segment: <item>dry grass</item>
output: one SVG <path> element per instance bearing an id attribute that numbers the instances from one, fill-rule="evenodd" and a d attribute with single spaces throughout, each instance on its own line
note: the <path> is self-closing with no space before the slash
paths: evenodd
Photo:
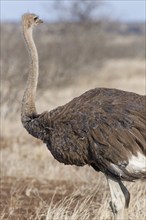
<path id="1" fill-rule="evenodd" d="M 14 140 L 12 145 L 1 149 L 2 164 L 1 169 L 1 219 L 33 219 L 66 220 L 70 219 L 74 220 L 85 219 L 85 220 L 92 219 L 112 219 L 112 218 L 109 206 L 109 191 L 106 182 L 106 180 L 102 174 L 97 173 L 89 167 L 78 168 L 70 166 L 65 166 L 54 160 L 48 150 L 43 146 L 38 146 L 41 144 L 30 138 L 26 140 L 24 141 L 20 139 Z M 131 201 L 129 211 L 129 219 L 133 219 L 137 220 L 141 219 L 145 219 L 144 209 L 146 204 L 145 201 L 145 183 L 140 181 L 136 183 L 126 183 L 127 186 L 131 193 Z"/>
<path id="2" fill-rule="evenodd" d="M 24 58 L 24 54 L 21 54 L 21 59 L 24 62 L 19 64 L 17 59 L 22 49 L 20 40 L 19 44 L 21 48 L 17 48 L 13 57 L 8 56 L 8 62 L 3 68 L 4 72 L 2 89 L 3 95 L 3 100 L 1 110 L 1 136 L 0 141 L 1 171 L 1 195 L 0 199 L 1 207 L 1 219 L 4 220 L 26 220 L 98 220 L 108 220 L 112 219 L 111 211 L 108 204 L 110 199 L 109 190 L 104 175 L 96 172 L 93 169 L 87 166 L 81 168 L 73 166 L 66 166 L 56 161 L 49 152 L 44 144 L 30 136 L 27 133 L 23 128 L 20 121 L 20 106 L 25 78 L 19 75 L 25 64 L 28 65 Z M 41 72 L 39 90 L 37 101 L 37 107 L 39 112 L 50 109 L 63 104 L 87 90 L 94 87 L 113 87 L 143 94 L 145 94 L 145 60 L 141 55 L 137 56 L 131 52 L 124 58 L 124 52 L 120 51 L 118 58 L 106 49 L 111 56 L 102 61 L 100 65 L 96 65 L 96 57 L 91 56 L 94 45 L 89 49 L 89 43 L 83 50 L 83 45 L 78 37 L 78 44 L 85 57 L 81 59 L 75 69 L 76 73 L 69 83 L 64 83 L 68 81 L 68 77 L 62 81 L 60 87 L 52 86 L 48 89 L 46 85 L 48 80 L 49 86 L 52 82 L 49 78 L 46 72 L 48 67 L 45 59 L 40 68 Z M 139 181 L 135 183 L 126 183 L 127 187 L 131 193 L 131 201 L 129 209 L 129 220 L 144 220 L 146 216 L 145 210 L 146 204 L 145 196 L 146 192 L 144 182 Z M 125 36 L 115 36 L 114 42 L 111 42 L 108 47 L 114 47 L 113 52 L 117 54 L 115 47 L 121 48 L 123 46 L 134 45 L 133 53 L 137 47 L 140 55 L 142 43 L 138 37 L 128 36 L 125 41 L 120 40 Z M 67 51 L 71 51 L 70 56 L 74 56 L 73 61 L 67 60 L 61 65 L 62 71 L 67 65 L 67 73 L 73 70 L 73 66 L 70 70 L 69 64 L 76 61 L 76 54 L 80 52 L 74 49 L 74 46 L 69 46 L 70 42 L 74 43 L 74 38 L 70 39 L 68 34 L 67 39 Z M 41 62 L 45 56 L 49 59 L 54 56 L 49 64 L 52 62 L 52 76 L 57 73 L 58 65 L 56 68 L 55 64 L 59 58 L 54 55 L 58 52 L 57 45 L 53 51 L 47 56 L 46 47 L 44 56 L 40 48 Z M 3 44 L 2 48 L 6 50 L 2 58 L 2 64 L 4 65 L 7 53 L 14 49 L 17 38 L 12 40 L 12 46 Z M 47 41 L 51 42 L 51 47 L 53 48 L 52 35 L 49 37 L 42 37 L 41 42 L 45 45 Z M 63 44 L 65 49 L 65 43 L 62 42 L 62 38 L 55 35 L 55 42 L 58 42 L 59 48 Z M 96 41 L 96 31 L 94 36 L 90 35 L 91 39 L 90 44 Z M 66 55 L 64 50 L 61 60 L 66 59 Z M 97 52 L 100 54 L 105 55 L 105 50 Z M 106 47 L 99 47 L 99 43 L 97 46 L 100 50 Z M 10 93 L 12 100 L 7 97 Z M 9 27 L 9 34 L 13 30 Z M 90 56 L 87 58 L 88 48 Z M 84 36 L 84 41 L 89 37 Z M 18 30 L 16 26 L 16 34 Z"/>

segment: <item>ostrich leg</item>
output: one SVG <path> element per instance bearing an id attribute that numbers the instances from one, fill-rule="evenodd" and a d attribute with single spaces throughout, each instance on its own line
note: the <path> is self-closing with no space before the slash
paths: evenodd
<path id="1" fill-rule="evenodd" d="M 110 203 L 111 208 L 114 215 L 114 220 L 128 220 L 127 208 L 128 208 L 129 203 L 130 199 L 130 195 L 128 191 L 121 181 L 120 180 L 118 181 L 114 179 L 112 179 L 108 176 L 107 175 L 107 180 L 109 185 L 111 196 L 112 201 Z"/>

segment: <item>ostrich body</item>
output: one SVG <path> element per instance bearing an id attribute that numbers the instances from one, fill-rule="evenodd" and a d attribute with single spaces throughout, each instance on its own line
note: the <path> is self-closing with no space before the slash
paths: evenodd
<path id="1" fill-rule="evenodd" d="M 97 171 L 103 172 L 107 178 L 112 198 L 111 207 L 114 214 L 114 219 L 126 219 L 125 208 L 128 208 L 130 198 L 130 194 L 121 181 L 133 181 L 137 179 L 146 179 L 146 108 L 146 96 L 139 95 L 131 92 L 127 92 L 115 89 L 97 88 L 88 91 L 64 105 L 50 111 L 51 112 L 46 111 L 41 114 L 36 113 L 35 100 L 38 77 L 38 54 L 33 39 L 32 30 L 35 24 L 43 23 L 36 14 L 25 14 L 22 18 L 22 22 L 24 38 L 26 42 L 30 56 L 30 71 L 22 102 L 21 116 L 21 120 L 26 130 L 33 136 L 42 140 L 47 146 L 56 160 L 62 163 L 67 164 L 81 166 L 88 165 L 92 167 Z"/>

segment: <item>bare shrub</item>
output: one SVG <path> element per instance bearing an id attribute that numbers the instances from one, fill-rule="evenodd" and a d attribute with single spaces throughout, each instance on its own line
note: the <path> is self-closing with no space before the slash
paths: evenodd
<path id="1" fill-rule="evenodd" d="M 57 12 L 59 19 L 60 21 L 60 19 L 64 21 L 72 22 L 87 23 L 91 22 L 96 20 L 96 21 L 101 17 L 99 16 L 100 14 L 102 4 L 103 6 L 104 0 L 96 1 L 77 0 L 67 2 L 63 0 L 61 1 L 54 1 L 53 6 L 52 8 Z"/>

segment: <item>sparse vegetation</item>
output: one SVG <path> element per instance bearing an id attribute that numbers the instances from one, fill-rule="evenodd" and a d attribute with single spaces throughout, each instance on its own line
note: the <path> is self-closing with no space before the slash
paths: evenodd
<path id="1" fill-rule="evenodd" d="M 79 24 L 64 24 L 44 25 L 43 27 L 38 29 L 35 38 L 39 52 L 40 62 L 40 70 L 41 74 L 39 80 L 38 96 L 43 95 L 48 88 L 55 88 L 73 85 L 77 80 L 78 76 L 85 78 L 90 78 L 88 74 L 93 74 L 98 80 L 98 74 L 106 67 L 106 63 L 109 60 L 113 60 L 117 63 L 121 60 L 129 60 L 129 66 L 131 61 L 135 65 L 136 60 L 144 61 L 145 52 L 144 43 L 145 39 L 143 34 L 139 36 L 135 35 L 126 36 L 118 33 L 119 31 L 119 26 L 115 34 L 116 27 L 104 25 L 100 26 L 98 23 L 94 23 L 89 26 L 83 26 Z M 15 24 L 2 24 L 1 31 L 1 77 L 2 83 L 0 88 L 2 93 L 1 100 L 3 107 L 12 105 L 14 107 L 10 109 L 3 108 L 5 112 L 4 115 L 5 117 L 14 115 L 19 109 L 23 89 L 27 78 L 28 66 L 28 61 L 27 52 L 23 41 L 20 27 Z M 113 28 L 114 32 L 109 32 L 110 27 Z M 143 63 L 140 68 L 144 68 L 144 62 Z M 140 26 L 142 31 L 144 26 Z M 127 69 L 124 70 L 126 76 Z"/>
<path id="2" fill-rule="evenodd" d="M 105 179 L 102 174 L 96 172 L 87 166 L 82 168 L 66 166 L 55 161 L 45 146 L 27 134 L 21 125 L 19 112 L 22 95 L 27 75 L 28 62 L 27 53 L 22 38 L 20 30 L 17 24 L 2 24 L 1 55 L 1 77 L 2 81 L 1 88 L 1 137 L 0 141 L 1 149 L 1 220 L 9 219 L 14 220 L 18 219 L 37 220 L 83 220 L 112 219 L 109 204 L 109 194 Z M 37 101 L 39 104 L 39 111 L 46 109 L 50 109 L 63 104 L 88 89 L 95 87 L 114 87 L 143 94 L 145 93 L 145 56 L 144 37 L 143 33 L 138 35 L 132 33 L 126 34 L 118 27 L 105 24 L 101 26 L 95 23 L 91 26 L 81 26 L 78 24 L 62 24 L 44 25 L 37 30 L 36 39 L 39 50 L 40 62 L 40 76 Z M 142 220 L 146 219 L 145 208 L 145 183 L 140 181 L 136 183 L 126 183 L 127 187 L 131 193 L 131 201 L 129 211 L 129 219 Z M 142 31 L 144 26 L 140 26 Z"/>

